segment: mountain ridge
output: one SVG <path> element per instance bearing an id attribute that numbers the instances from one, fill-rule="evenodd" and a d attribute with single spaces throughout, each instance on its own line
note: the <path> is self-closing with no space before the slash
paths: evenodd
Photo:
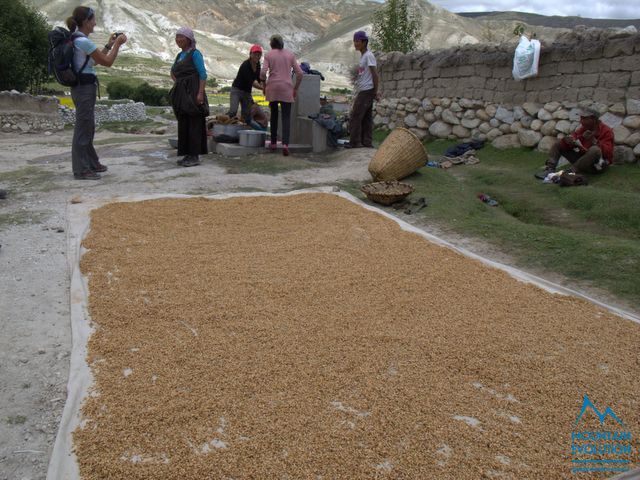
<path id="1" fill-rule="evenodd" d="M 468 18 L 480 19 L 509 20 L 519 21 L 532 26 L 542 26 L 554 28 L 563 28 L 572 29 L 581 25 L 597 28 L 624 28 L 631 25 L 640 30 L 640 19 L 598 19 L 574 16 L 548 16 L 526 12 L 512 11 L 492 11 L 490 12 L 458 12 L 455 14 Z"/>
<path id="2" fill-rule="evenodd" d="M 178 51 L 174 41 L 175 32 L 179 26 L 188 26 L 194 30 L 208 69 L 212 75 L 226 82 L 234 78 L 239 64 L 247 58 L 250 45 L 256 42 L 268 48 L 268 39 L 274 32 L 284 36 L 286 47 L 294 51 L 300 61 L 306 61 L 327 77 L 326 86 L 349 86 L 349 70 L 357 63 L 359 54 L 353 48 L 352 33 L 358 29 L 370 32 L 374 13 L 382 4 L 369 0 L 218 0 L 183 0 L 178 4 L 168 0 L 94 0 L 97 20 L 94 36 L 98 45 L 107 39 L 109 32 L 122 31 L 127 33 L 129 40 L 122 50 L 122 54 L 172 61 Z M 470 44 L 514 41 L 513 28 L 522 20 L 494 18 L 478 19 L 450 12 L 425 0 L 411 0 L 410 4 L 419 18 L 422 35 L 418 45 L 418 49 L 435 50 Z M 77 3 L 67 0 L 31 0 L 32 4 L 44 13 L 50 24 L 62 25 Z M 544 26 L 536 26 L 538 38 L 550 41 L 566 30 Z"/>

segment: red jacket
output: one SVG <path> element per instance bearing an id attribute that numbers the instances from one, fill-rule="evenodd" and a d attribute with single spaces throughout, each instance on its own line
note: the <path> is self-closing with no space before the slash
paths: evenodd
<path id="1" fill-rule="evenodd" d="M 585 139 L 583 134 L 586 129 L 581 125 L 571 136 L 582 144 L 582 150 L 584 151 L 588 150 L 591 146 L 597 146 L 601 149 L 603 158 L 611 164 L 613 160 L 614 134 L 612 129 L 602 122 L 598 121 L 593 135 L 591 139 Z M 574 148 L 563 140 L 563 148 Z"/>

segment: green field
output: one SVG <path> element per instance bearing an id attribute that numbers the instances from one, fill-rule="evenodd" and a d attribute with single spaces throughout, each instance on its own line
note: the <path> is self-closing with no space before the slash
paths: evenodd
<path id="1" fill-rule="evenodd" d="M 416 187 L 410 198 L 425 197 L 429 205 L 416 214 L 418 219 L 447 231 L 486 242 L 512 257 L 519 266 L 542 272 L 547 271 L 556 272 L 586 287 L 606 290 L 630 305 L 640 309 L 640 168 L 638 164 L 614 166 L 603 175 L 591 177 L 589 186 L 563 188 L 555 184 L 545 184 L 533 177 L 533 173 L 544 165 L 545 154 L 525 149 L 501 150 L 488 146 L 476 152 L 482 163 L 470 166 L 455 166 L 448 170 L 426 167 L 404 180 Z M 433 160 L 456 142 L 435 141 L 425 144 Z M 499 206 L 491 207 L 476 198 L 481 192 L 499 201 Z M 361 197 L 356 185 L 345 186 Z M 376 133 L 378 142 L 384 137 L 384 133 Z"/>

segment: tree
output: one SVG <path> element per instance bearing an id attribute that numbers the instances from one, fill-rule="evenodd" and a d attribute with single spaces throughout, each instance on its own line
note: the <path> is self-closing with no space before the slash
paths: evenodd
<path id="1" fill-rule="evenodd" d="M 372 37 L 372 49 L 384 52 L 398 51 L 404 53 L 415 50 L 421 35 L 420 24 L 419 20 L 415 12 L 409 9 L 408 0 L 387 0 L 384 6 L 375 12 L 373 18 Z"/>
<path id="2" fill-rule="evenodd" d="M 47 70 L 47 61 L 49 46 L 47 36 L 50 29 L 43 15 L 34 8 L 26 5 L 23 0 L 0 0 L 0 45 L 0 90 L 6 90 L 15 89 L 19 91 L 29 90 L 33 93 L 37 93 L 42 85 L 49 77 Z"/>

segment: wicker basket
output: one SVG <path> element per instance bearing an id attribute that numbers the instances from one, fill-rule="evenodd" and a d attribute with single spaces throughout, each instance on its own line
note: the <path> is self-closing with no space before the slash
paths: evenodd
<path id="1" fill-rule="evenodd" d="M 395 181 L 384 181 L 363 185 L 360 189 L 368 198 L 374 202 L 385 205 L 389 205 L 401 201 L 408 195 L 413 192 L 414 188 L 412 185 Z"/>
<path id="2" fill-rule="evenodd" d="M 369 165 L 368 169 L 374 180 L 376 181 L 399 180 L 411 174 L 426 164 L 428 160 L 428 155 L 426 150 L 418 138 L 410 131 L 404 128 L 396 128 L 389 135 L 382 144 L 374 156 Z"/>

